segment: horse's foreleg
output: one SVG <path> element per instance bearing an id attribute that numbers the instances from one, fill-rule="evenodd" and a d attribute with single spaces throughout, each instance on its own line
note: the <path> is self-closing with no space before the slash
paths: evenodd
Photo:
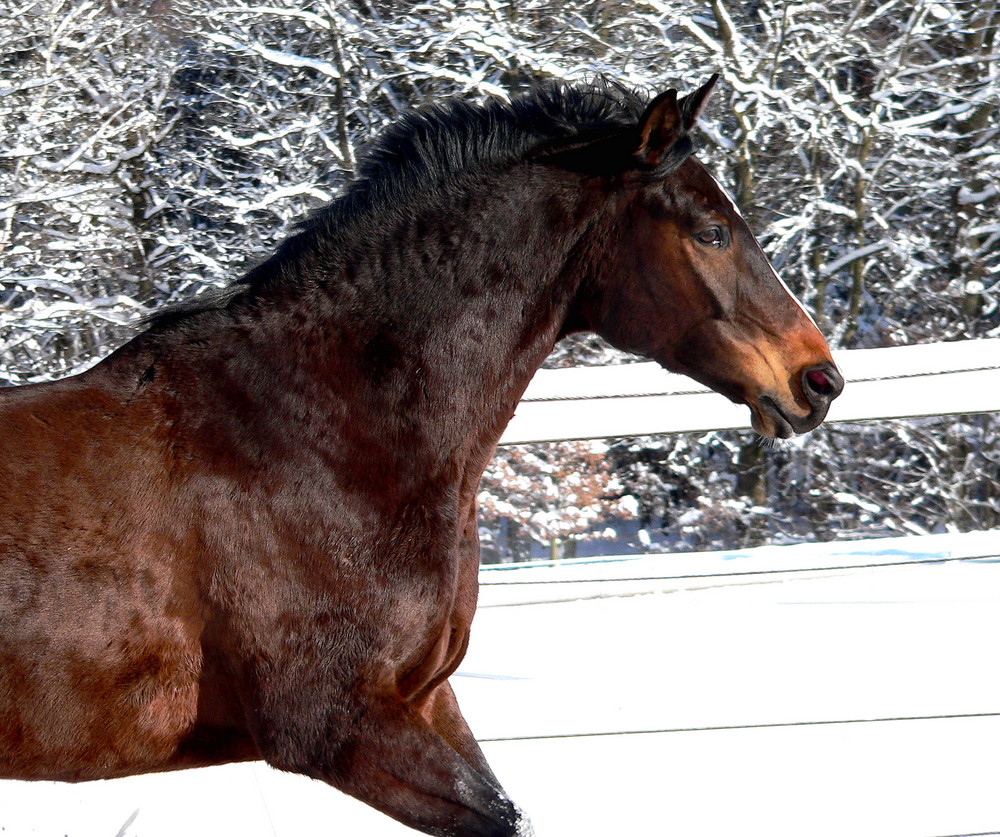
<path id="1" fill-rule="evenodd" d="M 338 707 L 337 718 L 326 724 L 325 742 L 317 747 L 302 747 L 314 729 L 287 729 L 264 744 L 265 756 L 275 766 L 321 779 L 415 829 L 443 837 L 514 837 L 529 834 L 514 804 L 503 794 L 492 775 L 484 776 L 420 714 L 399 698 L 368 696 L 363 702 L 355 701 L 358 712 L 352 713 L 349 724 Z"/>

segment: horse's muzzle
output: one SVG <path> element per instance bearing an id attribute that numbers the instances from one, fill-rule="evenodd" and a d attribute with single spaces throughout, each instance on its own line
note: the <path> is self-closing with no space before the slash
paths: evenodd
<path id="1" fill-rule="evenodd" d="M 809 367 L 802 371 L 800 381 L 802 393 L 811 410 L 805 415 L 800 416 L 783 409 L 778 400 L 769 396 L 762 396 L 759 400 L 760 408 L 773 425 L 773 435 L 777 438 L 786 438 L 813 430 L 825 419 L 832 401 L 841 394 L 844 386 L 844 378 L 830 361 L 818 365 Z"/>

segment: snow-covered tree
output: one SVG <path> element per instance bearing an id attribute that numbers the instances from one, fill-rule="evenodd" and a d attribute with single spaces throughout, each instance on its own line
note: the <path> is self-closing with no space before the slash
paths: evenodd
<path id="1" fill-rule="evenodd" d="M 90 0 L 54 0 L 46 3 L 25 3 L 0 15 L 0 126 L 0 312 L 3 316 L 0 344 L 4 378 L 15 383 L 74 370 L 82 360 L 107 352 L 126 335 L 121 327 L 153 294 L 153 278 L 160 255 L 158 214 L 165 198 L 155 181 L 160 165 L 157 146 L 171 126 L 168 104 L 172 56 L 169 46 L 147 32 L 141 20 Z"/>
<path id="2" fill-rule="evenodd" d="M 613 473 L 605 443 L 592 442 L 559 442 L 542 449 L 519 446 L 506 447 L 495 456 L 483 477 L 478 499 L 481 521 L 489 526 L 496 526 L 502 517 L 517 521 L 532 539 L 546 547 L 552 560 L 575 555 L 575 545 L 578 540 L 617 536 L 608 519 L 627 520 L 635 516 L 637 505 L 635 498 L 627 494 Z"/>

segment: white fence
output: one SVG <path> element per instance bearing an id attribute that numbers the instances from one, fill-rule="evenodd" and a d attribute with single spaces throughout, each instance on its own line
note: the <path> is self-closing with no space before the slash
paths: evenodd
<path id="1" fill-rule="evenodd" d="M 749 411 L 685 377 L 667 372 L 653 362 L 617 366 L 538 371 L 528 388 L 515 415 L 501 439 L 501 444 L 643 435 L 749 427 Z M 828 422 L 978 413 L 1000 411 L 1000 338 L 957 342 L 838 352 L 834 357 L 847 382 L 844 393 L 831 406 Z"/>

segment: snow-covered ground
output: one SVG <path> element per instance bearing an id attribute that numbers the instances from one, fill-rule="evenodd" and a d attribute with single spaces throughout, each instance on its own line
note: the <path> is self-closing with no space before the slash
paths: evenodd
<path id="1" fill-rule="evenodd" d="M 995 642 L 1000 633 L 1000 560 L 953 561 L 1000 553 L 1000 532 L 680 556 L 662 556 L 483 571 L 484 589 L 470 652 L 454 682 L 463 709 L 500 778 L 533 819 L 539 837 L 642 835 L 922 837 L 1000 833 L 1000 673 Z M 45 783 L 0 782 L 0 834 L 81 837 L 189 835 L 404 837 L 412 832 L 323 785 L 253 764 L 69 786 Z M 523 584 L 571 578 L 575 584 Z M 741 573 L 727 578 L 705 578 L 715 572 Z"/>

